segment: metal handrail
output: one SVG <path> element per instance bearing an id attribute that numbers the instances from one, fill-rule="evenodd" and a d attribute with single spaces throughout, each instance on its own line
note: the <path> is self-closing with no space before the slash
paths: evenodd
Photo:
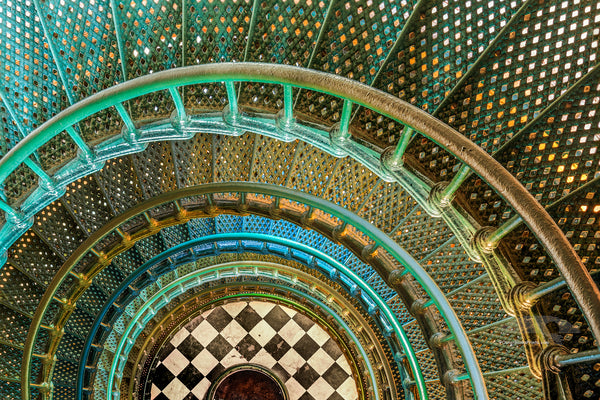
<path id="1" fill-rule="evenodd" d="M 46 122 L 23 139 L 0 160 L 0 182 L 4 182 L 7 177 L 36 150 L 55 136 L 96 112 L 148 93 L 180 86 L 212 82 L 239 82 L 243 81 L 260 82 L 288 85 L 327 93 L 366 107 L 404 124 L 430 139 L 451 153 L 478 175 L 503 198 L 507 201 L 522 218 L 552 258 L 563 276 L 584 314 L 595 337 L 600 337 L 600 319 L 597 312 L 600 308 L 600 291 L 571 245 L 555 222 L 527 190 L 505 168 L 482 149 L 452 128 L 423 111 L 391 95 L 352 80 L 339 76 L 292 66 L 256 63 L 222 63 L 184 67 L 160 72 L 134 79 L 112 87 L 89 97 L 66 109 Z M 10 214 L 10 207 L 1 201 L 3 210 Z"/>
<path id="2" fill-rule="evenodd" d="M 197 284 L 206 283 L 202 278 L 205 275 L 210 275 L 215 272 L 226 270 L 230 270 L 233 266 L 244 266 L 246 265 L 261 269 L 279 270 L 282 266 L 269 263 L 257 262 L 247 263 L 234 262 L 220 265 L 190 273 L 177 279 L 157 292 L 141 306 L 147 309 L 151 308 L 155 313 L 162 308 L 161 299 L 164 299 L 167 292 L 177 286 L 185 286 L 188 290 L 194 286 L 185 283 L 191 281 Z M 341 326 L 345 333 L 349 335 L 357 346 L 358 351 L 365 361 L 371 381 L 375 385 L 374 390 L 378 399 L 377 388 L 374 370 L 368 361 L 369 359 L 367 352 L 363 347 L 353 331 L 347 325 L 343 318 L 337 314 L 334 310 L 315 297 L 309 295 L 298 290 L 285 286 L 286 290 L 304 298 L 322 308 Z M 124 332 L 130 332 L 139 318 L 143 317 L 143 313 L 136 313 L 134 318 L 128 322 Z M 134 337 L 122 336 L 119 341 L 119 345 L 124 344 L 126 340 L 129 343 L 135 342 L 141 331 L 133 334 Z M 114 382 L 115 373 L 111 370 L 108 378 L 107 393 L 108 398 L 114 398 L 109 394 L 112 391 L 110 382 Z M 280 287 L 275 283 L 261 281 L 261 286 L 270 287 Z M 113 365 L 118 369 L 119 353 L 115 353 L 113 360 Z M 258 294 L 252 296 L 277 297 L 272 295 Z M 236 297 L 239 295 L 233 295 L 229 297 Z M 169 301 L 173 300 L 172 296 Z M 254 271 L 250 274 L 254 275 Z"/>
<path id="3" fill-rule="evenodd" d="M 421 400 L 427 400 L 427 392 L 421 371 L 408 337 L 388 306 L 372 288 L 350 269 L 331 257 L 313 248 L 288 239 L 257 233 L 234 233 L 232 234 L 219 234 L 206 236 L 189 241 L 164 252 L 147 263 L 149 265 L 166 259 L 182 251 L 199 244 L 223 241 L 235 241 L 244 240 L 270 243 L 284 246 L 307 254 L 333 267 L 349 278 L 365 293 L 373 300 L 391 325 L 404 351 L 415 378 Z M 180 284 L 185 280 L 195 278 L 207 272 L 201 270 L 194 272 L 188 276 L 177 279 L 164 287 L 153 295 L 136 313 L 133 319 L 128 325 L 119 341 L 108 379 L 107 399 L 111 399 L 112 383 L 120 353 L 125 345 L 125 340 L 135 325 L 133 321 L 137 321 L 154 299 L 158 299 L 165 293 Z"/>
<path id="4" fill-rule="evenodd" d="M 24 348 L 21 374 L 22 396 L 23 400 L 29 400 L 29 382 L 30 376 L 29 363 L 38 331 L 45 312 L 60 285 L 86 253 L 98 243 L 104 236 L 135 216 L 143 214 L 147 210 L 165 203 L 188 197 L 216 193 L 249 193 L 273 196 L 304 204 L 310 207 L 324 211 L 368 236 L 406 268 L 407 272 L 413 275 L 433 300 L 437 308 L 447 324 L 462 355 L 475 394 L 478 399 L 487 399 L 487 391 L 478 362 L 470 342 L 456 314 L 446 298 L 435 282 L 420 265 L 404 250 L 384 233 L 362 218 L 326 200 L 308 194 L 284 187 L 260 183 L 231 182 L 227 183 L 215 183 L 181 189 L 173 192 L 167 192 L 139 204 L 108 222 L 102 230 L 94 232 L 61 267 L 46 290 L 34 315 Z"/>
<path id="5" fill-rule="evenodd" d="M 234 239 L 237 246 L 241 245 L 244 251 L 257 252 L 261 254 L 269 254 L 278 255 L 278 252 L 268 248 L 248 248 L 238 242 L 246 240 L 252 243 L 258 242 L 265 243 L 271 243 L 265 240 L 266 235 L 243 233 L 241 234 L 219 234 L 206 236 L 185 242 L 154 257 L 132 272 L 113 292 L 111 296 L 107 299 L 94 321 L 87 336 L 80 359 L 77 377 L 77 386 L 76 399 L 80 399 L 83 387 L 84 373 L 86 363 L 96 332 L 102 323 L 111 306 L 128 287 L 133 282 L 147 271 L 159 263 L 168 259 L 177 260 L 173 267 L 194 261 L 201 256 L 194 253 L 192 257 L 178 258 L 177 255 L 192 249 L 196 245 L 206 243 L 230 242 Z M 414 351 L 402 327 L 394 322 L 393 313 L 385 303 L 380 302 L 385 309 L 383 311 L 387 318 L 392 318 L 391 322 L 401 343 L 413 368 L 416 364 L 416 371 L 412 372 L 419 377 L 414 380 L 424 382 L 418 363 L 414 357 Z M 338 270 L 343 275 L 351 274 L 350 281 L 357 283 L 357 287 L 365 286 L 364 281 L 345 266 L 321 252 L 317 252 L 311 258 L 317 256 L 329 266 Z M 286 248 L 301 252 L 308 247 L 299 244 L 293 248 L 285 244 Z M 219 254 L 226 251 L 215 247 L 210 255 Z M 293 259 L 308 267 L 314 266 L 297 258 Z M 367 284 L 367 289 L 362 292 L 377 295 Z M 270 236 L 272 244 L 276 241 L 276 237 Z M 206 251 L 202 251 L 202 257 L 209 255 Z M 336 264 L 331 264 L 332 259 Z M 202 270 L 206 273 L 210 270 Z"/>

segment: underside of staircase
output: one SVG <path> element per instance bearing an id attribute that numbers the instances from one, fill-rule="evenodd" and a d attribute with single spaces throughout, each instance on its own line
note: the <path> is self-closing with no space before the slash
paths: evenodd
<path id="1" fill-rule="evenodd" d="M 134 0 L 0 0 L 1 120 L 0 169 L 0 395 L 7 399 L 38 400 L 149 399 L 150 368 L 173 334 L 206 310 L 240 300 L 274 302 L 306 314 L 340 343 L 349 362 L 360 399 L 597 399 L 600 395 L 600 292 L 598 282 L 600 227 L 600 140 L 598 43 L 600 39 L 600 4 L 591 1 L 361 0 Z"/>

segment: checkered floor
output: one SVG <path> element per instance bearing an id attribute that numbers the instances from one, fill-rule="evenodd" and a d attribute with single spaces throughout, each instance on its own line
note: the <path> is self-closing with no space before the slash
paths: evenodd
<path id="1" fill-rule="evenodd" d="M 157 362 L 150 373 L 151 381 L 151 400 L 202 400 L 211 382 L 226 369 L 234 365 L 248 363 L 259 364 L 272 370 L 285 384 L 291 400 L 348 400 L 357 399 L 358 395 L 349 364 L 336 342 L 319 326 L 307 317 L 289 308 L 271 303 L 258 301 L 243 301 L 228 304 L 209 310 L 189 323 L 172 337 L 171 341 L 160 350 Z"/>

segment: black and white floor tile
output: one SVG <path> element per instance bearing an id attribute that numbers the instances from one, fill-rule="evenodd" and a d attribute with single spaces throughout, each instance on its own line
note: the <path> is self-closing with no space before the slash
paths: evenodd
<path id="1" fill-rule="evenodd" d="M 258 364 L 270 369 L 284 382 L 291 400 L 353 400 L 359 397 L 349 364 L 339 346 L 324 329 L 307 317 L 290 308 L 272 303 L 259 301 L 241 301 L 224 305 L 207 311 L 189 323 L 172 337 L 170 341 L 160 350 L 158 361 L 151 372 L 151 400 L 202 400 L 212 381 L 226 369 L 234 365 L 250 363 Z"/>

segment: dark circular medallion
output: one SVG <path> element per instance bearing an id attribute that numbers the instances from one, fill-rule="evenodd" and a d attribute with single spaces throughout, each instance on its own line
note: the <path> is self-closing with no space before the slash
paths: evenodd
<path id="1" fill-rule="evenodd" d="M 271 371 L 261 366 L 252 364 L 244 364 L 232 367 L 223 372 L 219 378 L 212 384 L 207 394 L 206 400 L 288 400 L 288 396 L 285 387 L 278 377 Z"/>

